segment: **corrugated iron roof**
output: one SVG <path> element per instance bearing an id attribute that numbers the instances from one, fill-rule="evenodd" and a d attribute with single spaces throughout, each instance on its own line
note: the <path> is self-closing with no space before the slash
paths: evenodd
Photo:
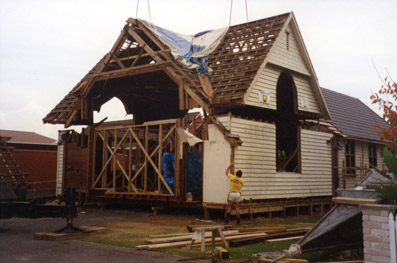
<path id="1" fill-rule="evenodd" d="M 328 89 L 322 88 L 322 92 L 331 114 L 331 121 L 326 121 L 331 123 L 346 135 L 353 137 L 378 141 L 380 141 L 380 137 L 374 129 L 376 123 L 378 123 L 380 128 L 388 128 L 389 124 L 367 106 L 358 99 L 344 94 L 333 91 Z"/>
<path id="2" fill-rule="evenodd" d="M 12 138 L 7 142 L 10 143 L 33 143 L 42 144 L 51 144 L 56 143 L 56 140 L 33 132 L 22 131 L 8 130 L 0 130 L 0 137 L 8 137 Z"/>

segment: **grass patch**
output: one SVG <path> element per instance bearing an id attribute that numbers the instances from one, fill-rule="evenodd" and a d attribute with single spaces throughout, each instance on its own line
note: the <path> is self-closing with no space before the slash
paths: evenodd
<path id="1" fill-rule="evenodd" d="M 85 236 L 78 238 L 79 240 L 89 242 L 97 243 L 101 244 L 110 245 L 116 246 L 133 248 L 138 245 L 143 244 L 141 243 L 133 243 L 129 241 L 125 241 L 111 240 L 107 238 L 97 237 L 99 236 L 88 235 L 90 236 Z"/>

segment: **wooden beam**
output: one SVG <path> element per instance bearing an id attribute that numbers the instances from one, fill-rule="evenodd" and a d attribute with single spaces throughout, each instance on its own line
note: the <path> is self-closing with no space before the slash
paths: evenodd
<path id="1" fill-rule="evenodd" d="M 187 94 L 195 100 L 202 108 L 208 112 L 210 112 L 210 110 L 208 107 L 207 103 L 206 103 L 191 89 L 187 83 L 183 82 L 184 83 L 183 88 Z M 171 67 L 167 66 L 168 67 L 165 67 L 164 71 L 170 78 L 174 80 L 175 83 L 180 83 L 181 79 L 174 71 Z"/>
<path id="2" fill-rule="evenodd" d="M 378 202 L 378 200 L 376 199 L 358 198 L 337 197 L 336 197 L 335 197 L 332 199 L 334 203 L 339 204 L 349 204 L 353 205 L 368 204 L 377 204 Z"/>
<path id="3" fill-rule="evenodd" d="M 204 91 L 208 96 L 210 100 L 211 101 L 213 93 L 214 92 L 211 84 L 207 76 L 208 75 L 199 74 L 198 76 L 202 87 Z"/>
<path id="4" fill-rule="evenodd" d="M 183 86 L 185 85 L 183 80 L 181 78 L 178 83 L 179 93 L 179 110 L 185 110 L 187 105 L 185 103 L 185 92 Z"/>
<path id="5" fill-rule="evenodd" d="M 154 72 L 162 70 L 161 66 L 165 65 L 168 62 L 164 61 L 162 62 L 157 62 L 153 64 L 149 64 L 137 66 L 132 68 L 128 68 L 110 71 L 98 73 L 99 74 L 94 75 L 96 83 L 98 81 L 99 81 L 125 77 L 130 76 Z"/>
<path id="6" fill-rule="evenodd" d="M 135 40 L 136 41 L 143 47 L 146 52 L 150 54 L 153 59 L 157 62 L 162 62 L 163 60 L 151 49 L 149 45 L 147 45 L 143 39 L 131 28 L 128 30 L 128 34 L 134 38 Z"/>
<path id="7" fill-rule="evenodd" d="M 148 164 L 147 166 L 148 160 L 149 155 L 145 155 L 145 159 L 144 164 L 145 168 L 144 169 L 144 191 L 147 191 L 147 187 L 148 173 Z M 149 140 L 148 141 L 149 133 L 149 128 L 147 125 L 145 128 L 145 134 L 144 143 L 145 143 L 144 147 L 145 147 L 144 151 L 147 153 L 148 153 L 148 149 L 149 145 L 148 146 Z"/>
<path id="8" fill-rule="evenodd" d="M 161 173 L 157 168 L 156 164 L 153 161 L 149 155 L 144 149 L 145 149 L 144 147 L 137 136 L 131 128 L 129 128 L 129 130 L 133 136 L 136 141 L 138 145 L 142 150 L 147 159 L 151 164 L 153 167 L 153 168 L 159 177 L 162 181 L 164 185 L 170 194 L 173 194 L 173 192 L 169 186 L 168 185 Z"/>

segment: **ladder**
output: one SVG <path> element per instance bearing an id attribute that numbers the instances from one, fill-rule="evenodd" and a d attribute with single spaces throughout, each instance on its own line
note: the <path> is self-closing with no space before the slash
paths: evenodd
<path id="1" fill-rule="evenodd" d="M 15 187 L 22 184 L 26 183 L 26 174 L 23 173 L 21 168 L 13 157 L 12 148 L 7 145 L 7 141 L 11 138 L 7 137 L 0 137 L 0 179 L 9 183 Z"/>

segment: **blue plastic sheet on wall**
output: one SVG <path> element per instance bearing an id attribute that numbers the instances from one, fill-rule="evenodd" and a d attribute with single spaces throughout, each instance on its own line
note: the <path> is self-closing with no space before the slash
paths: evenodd
<path id="1" fill-rule="evenodd" d="M 189 152 L 188 155 L 188 176 L 187 191 L 192 193 L 193 194 L 200 194 L 201 190 L 201 171 L 202 167 L 201 162 L 201 153 L 199 152 Z"/>
<path id="2" fill-rule="evenodd" d="M 164 152 L 162 158 L 162 170 L 163 176 L 165 180 L 173 192 L 174 190 L 174 180 L 175 160 L 175 154 L 173 153 Z"/>

